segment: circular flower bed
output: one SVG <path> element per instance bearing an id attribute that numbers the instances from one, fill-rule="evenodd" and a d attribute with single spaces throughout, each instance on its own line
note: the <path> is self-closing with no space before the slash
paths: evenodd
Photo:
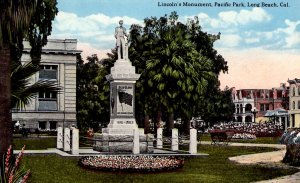
<path id="1" fill-rule="evenodd" d="M 183 167 L 184 162 L 183 158 L 181 158 L 170 156 L 151 156 L 147 155 L 143 156 L 108 156 L 102 155 L 104 156 L 96 156 L 84 157 L 80 159 L 79 163 L 82 167 L 87 168 L 98 170 L 111 171 L 118 171 L 141 172 L 153 172 L 168 171 L 177 169 Z"/>

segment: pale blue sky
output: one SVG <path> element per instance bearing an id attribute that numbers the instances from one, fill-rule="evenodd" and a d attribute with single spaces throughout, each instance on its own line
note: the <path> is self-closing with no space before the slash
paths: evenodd
<path id="1" fill-rule="evenodd" d="M 83 54 L 87 56 L 93 52 L 100 54 L 116 46 L 115 41 L 113 36 L 114 30 L 120 19 L 124 20 L 125 27 L 129 29 L 130 25 L 134 23 L 142 24 L 144 18 L 154 16 L 159 17 L 165 14 L 169 14 L 173 11 L 177 12 L 181 21 L 185 22 L 188 17 L 198 16 L 203 30 L 209 33 L 216 33 L 221 32 L 221 39 L 216 42 L 215 47 L 225 58 L 232 67 L 227 80 L 231 79 L 231 83 L 221 83 L 224 85 L 237 85 L 244 87 L 243 82 L 248 78 L 244 78 L 237 83 L 230 78 L 239 76 L 233 69 L 242 61 L 236 59 L 238 54 L 245 54 L 242 58 L 247 55 L 248 59 L 242 62 L 245 63 L 255 61 L 248 54 L 258 54 L 258 50 L 263 53 L 260 58 L 266 61 L 268 56 L 281 53 L 277 58 L 285 54 L 300 55 L 300 1 L 296 0 L 238 0 L 234 1 L 218 0 L 214 1 L 208 0 L 188 0 L 184 1 L 178 0 L 169 1 L 165 0 L 78 0 L 58 0 L 59 13 L 53 24 L 52 38 L 74 38 L 78 39 L 79 48 L 83 50 Z M 188 7 L 180 6 L 172 7 L 158 6 L 158 2 L 163 3 L 181 3 L 185 2 L 204 3 L 212 3 L 213 7 Z M 247 2 L 254 3 L 276 3 L 279 7 L 258 7 L 260 8 L 247 7 Z M 227 2 L 233 4 L 233 2 L 244 3 L 245 7 L 215 7 L 215 2 L 222 3 Z M 287 67 L 286 73 L 282 74 L 283 82 L 289 78 L 296 77 L 296 73 L 291 74 L 290 68 Z M 257 78 L 258 82 L 265 76 L 254 72 L 250 79 Z M 269 80 L 275 80 L 269 85 L 279 85 L 280 78 L 265 78 Z M 285 5 L 289 3 L 289 7 L 280 7 L 282 1 Z M 248 67 L 253 64 L 248 65 L 244 65 L 241 67 Z M 274 72 L 275 66 L 269 70 Z M 249 87 L 256 87 L 255 83 Z M 292 57 L 297 60 L 300 57 Z M 276 62 L 283 62 L 283 60 L 279 60 Z"/>

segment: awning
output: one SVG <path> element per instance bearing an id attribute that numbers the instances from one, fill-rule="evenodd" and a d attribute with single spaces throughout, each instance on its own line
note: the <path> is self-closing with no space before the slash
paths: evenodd
<path id="1" fill-rule="evenodd" d="M 269 122 L 270 120 L 270 118 L 266 117 L 257 117 L 255 121 L 258 123 L 263 122 Z"/>
<path id="2" fill-rule="evenodd" d="M 265 113 L 264 117 L 268 117 L 281 116 L 288 116 L 288 111 L 284 109 L 280 108 L 273 110 L 268 110 L 266 114 Z"/>

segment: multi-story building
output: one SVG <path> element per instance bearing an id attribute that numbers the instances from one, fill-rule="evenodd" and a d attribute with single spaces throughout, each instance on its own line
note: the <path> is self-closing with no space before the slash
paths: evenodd
<path id="1" fill-rule="evenodd" d="M 12 115 L 13 121 L 19 121 L 19 123 L 27 128 L 33 128 L 43 130 L 56 130 L 57 127 L 62 126 L 68 127 L 76 124 L 76 54 L 81 53 L 77 49 L 77 40 L 73 39 L 68 39 L 62 40 L 54 39 L 48 41 L 47 45 L 43 47 L 42 52 L 40 66 L 40 71 L 31 78 L 31 83 L 41 80 L 47 80 L 56 81 L 62 89 L 60 92 L 51 92 L 47 91 L 39 92 L 25 108 L 19 111 L 13 111 Z M 30 46 L 28 42 L 24 42 L 24 49 L 21 61 L 25 63 L 31 60 L 30 55 Z"/>
<path id="2" fill-rule="evenodd" d="M 236 90 L 233 87 L 233 95 L 232 93 L 233 102 L 235 105 L 235 110 L 234 117 L 235 121 L 242 122 L 249 122 L 254 121 L 254 115 L 257 117 L 262 117 L 270 110 L 280 109 L 289 110 L 289 96 L 288 98 L 289 89 L 283 82 L 280 87 L 269 89 L 244 89 Z M 276 117 L 276 121 L 284 122 L 288 122 L 286 117 Z"/>
<path id="3" fill-rule="evenodd" d="M 288 80 L 288 81 L 290 89 L 289 99 L 290 111 L 289 109 L 290 122 L 289 127 L 300 127 L 300 79 L 294 78 L 296 79 Z"/>

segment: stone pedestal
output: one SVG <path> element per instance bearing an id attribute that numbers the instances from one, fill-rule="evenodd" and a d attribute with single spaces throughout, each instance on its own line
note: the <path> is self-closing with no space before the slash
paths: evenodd
<path id="1" fill-rule="evenodd" d="M 178 151 L 179 149 L 178 133 L 178 129 L 174 128 L 173 130 L 172 128 L 172 137 L 171 150 L 174 151 Z"/>
<path id="2" fill-rule="evenodd" d="M 72 131 L 72 149 L 71 153 L 74 155 L 78 155 L 79 153 L 79 130 L 75 128 L 73 128 Z"/>
<path id="3" fill-rule="evenodd" d="M 57 149 L 63 149 L 63 128 L 62 127 L 58 127 L 57 130 Z"/>
<path id="4" fill-rule="evenodd" d="M 132 149 L 134 155 L 135 154 L 139 154 L 140 152 L 140 145 L 139 141 L 140 143 L 139 138 L 139 130 L 137 129 L 135 129 L 134 132 L 133 147 L 133 151 Z"/>
<path id="5" fill-rule="evenodd" d="M 94 150 L 102 152 L 123 153 L 137 153 L 138 155 L 137 151 L 133 151 L 134 149 L 134 135 L 109 135 L 105 133 L 103 134 L 96 134 L 94 135 L 95 141 Z M 139 144 L 139 153 L 153 153 L 154 149 L 153 146 L 153 142 L 154 136 L 151 134 L 143 135 L 145 134 L 138 134 Z M 135 143 L 136 143 L 137 146 L 137 140 Z M 137 138 L 137 133 L 136 136 Z"/>
<path id="6" fill-rule="evenodd" d="M 71 149 L 70 144 L 71 146 L 70 137 L 70 129 L 69 128 L 65 128 L 64 131 L 64 145 L 63 150 L 66 151 L 70 151 Z"/>
<path id="7" fill-rule="evenodd" d="M 163 129 L 161 128 L 157 128 L 157 142 L 156 147 L 159 148 L 163 148 L 163 135 L 162 132 L 163 134 Z"/>
<path id="8" fill-rule="evenodd" d="M 190 137 L 189 152 L 191 154 L 197 154 L 197 130 L 195 129 L 190 129 Z"/>
<path id="9" fill-rule="evenodd" d="M 136 153 L 145 152 L 153 152 L 153 138 L 144 135 L 143 130 L 140 133 L 135 118 L 135 82 L 139 79 L 140 75 L 135 73 L 135 68 L 128 59 L 126 56 L 124 59 L 118 59 L 114 65 L 111 69 L 111 74 L 105 76 L 110 83 L 110 122 L 107 127 L 102 130 L 102 134 L 95 134 L 96 144 L 93 149 L 104 152 L 115 152 L 119 153 L 126 152 Z M 152 144 L 152 149 L 147 146 Z M 137 144 L 139 144 L 139 148 L 138 149 Z"/>

